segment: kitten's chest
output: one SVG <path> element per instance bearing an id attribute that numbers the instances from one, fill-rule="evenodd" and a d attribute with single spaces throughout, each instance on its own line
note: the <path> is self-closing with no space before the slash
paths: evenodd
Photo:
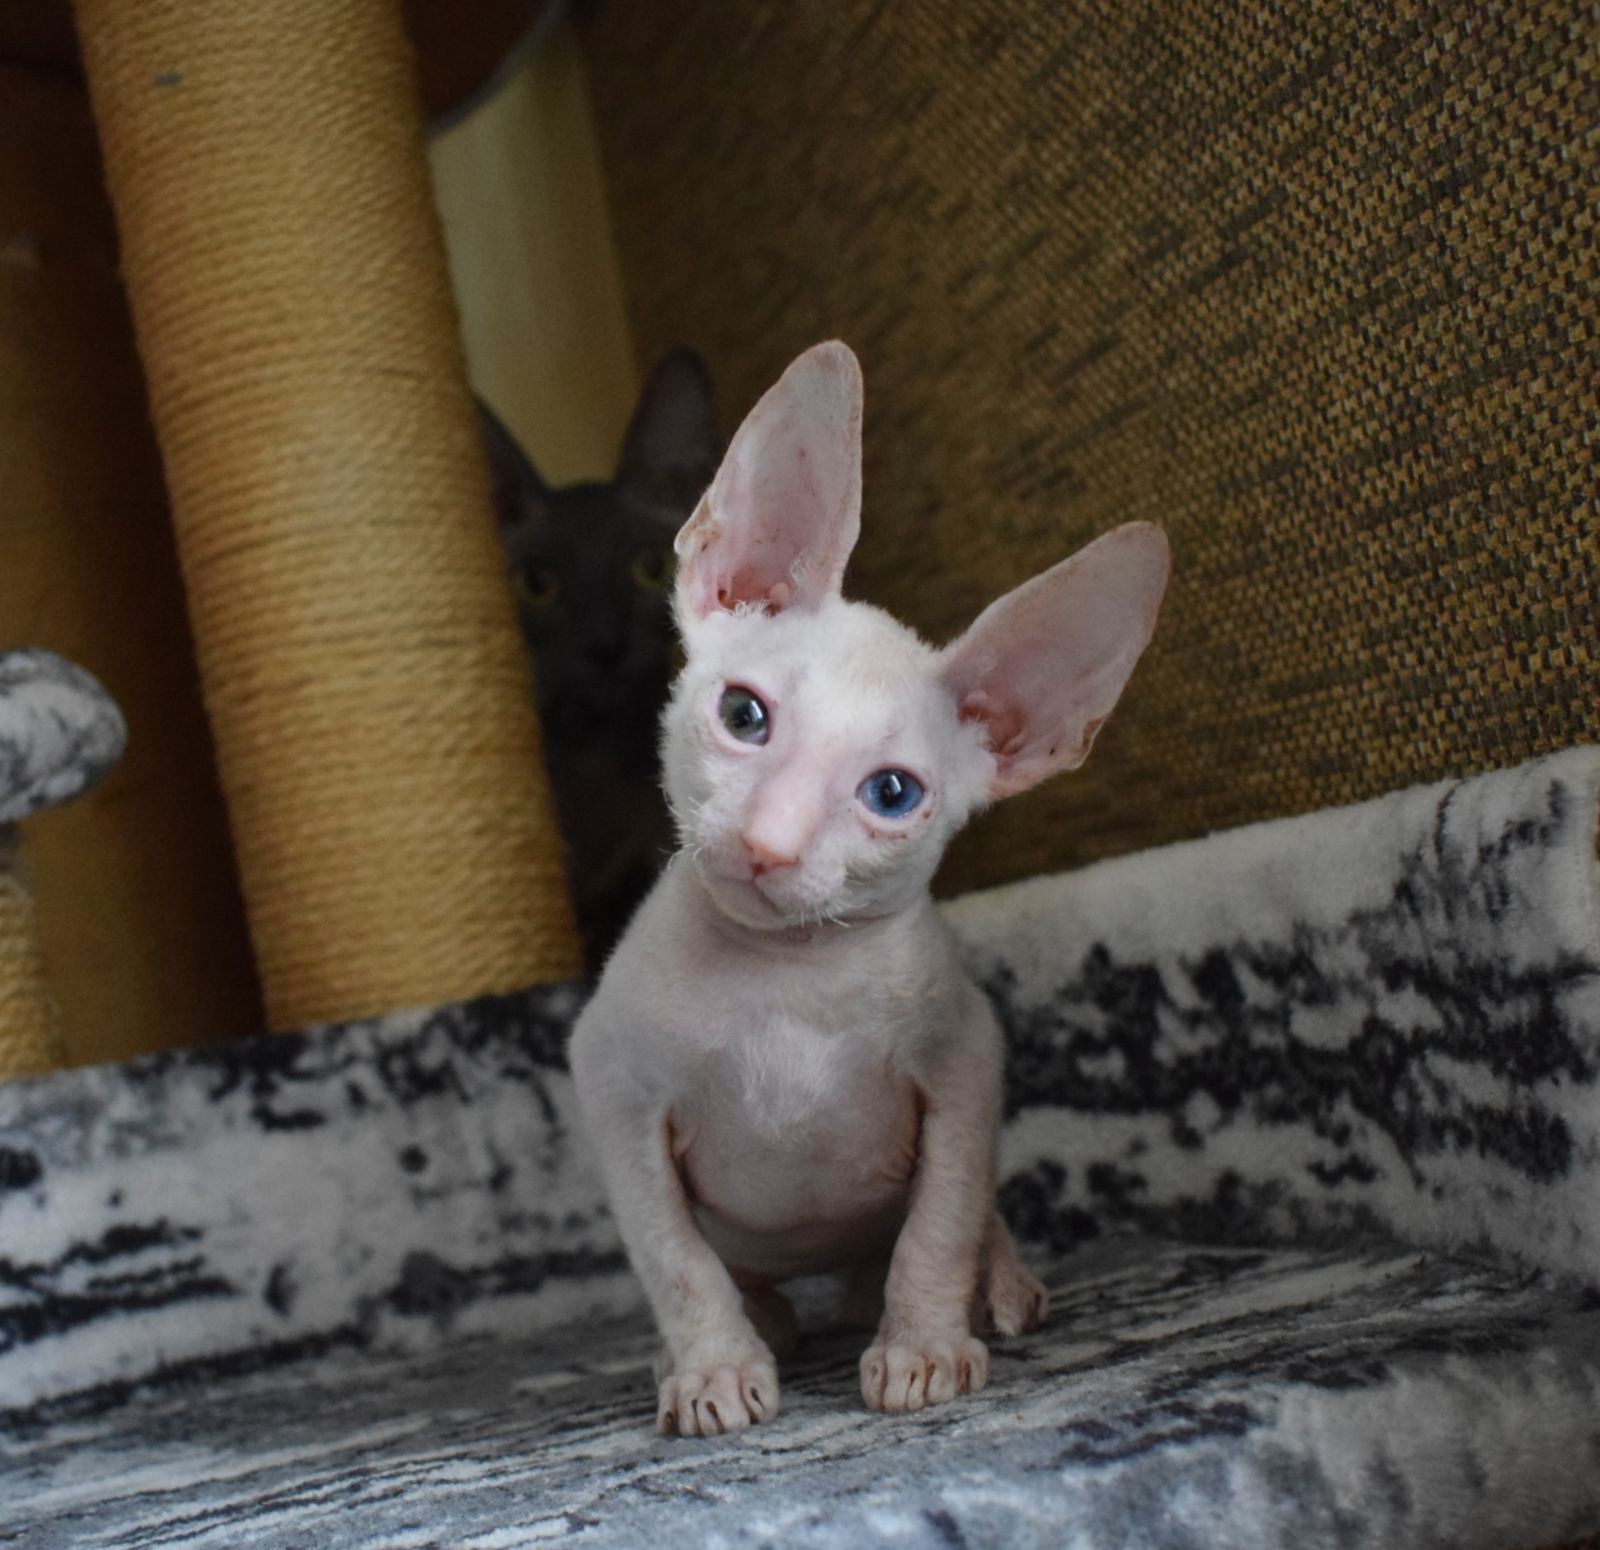
<path id="1" fill-rule="evenodd" d="M 708 1057 L 702 1069 L 701 1118 L 715 1117 L 726 1127 L 737 1126 L 780 1146 L 804 1146 L 812 1137 L 824 1141 L 840 1128 L 854 1128 L 903 1089 L 910 1092 L 910 1080 L 895 1069 L 882 1038 L 824 1028 L 810 1022 L 777 1018 Z"/>
<path id="2" fill-rule="evenodd" d="M 899 1197 L 914 1169 L 919 1115 L 915 1083 L 890 1057 L 882 1039 L 778 1019 L 705 1059 L 693 1091 L 673 1108 L 681 1165 L 694 1200 L 736 1223 L 769 1231 L 838 1214 L 853 1218 Z"/>

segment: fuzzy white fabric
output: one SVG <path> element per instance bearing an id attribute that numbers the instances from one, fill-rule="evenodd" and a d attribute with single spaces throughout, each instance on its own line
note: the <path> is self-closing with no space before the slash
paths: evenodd
<path id="1" fill-rule="evenodd" d="M 1358 806 L 1260 825 L 967 898 L 950 907 L 973 971 L 1000 1005 L 1010 1039 L 1010 1112 L 1002 1152 L 1013 1205 L 1059 1239 L 1073 1213 L 1220 1235 L 1378 1230 L 1419 1246 L 1496 1251 L 1600 1285 L 1600 870 L 1596 858 L 1600 749 L 1578 748 L 1504 772 L 1406 791 Z"/>
<path id="2" fill-rule="evenodd" d="M 125 745 L 126 729 L 121 713 L 92 675 L 46 650 L 0 651 L 0 825 L 75 798 L 115 764 Z"/>

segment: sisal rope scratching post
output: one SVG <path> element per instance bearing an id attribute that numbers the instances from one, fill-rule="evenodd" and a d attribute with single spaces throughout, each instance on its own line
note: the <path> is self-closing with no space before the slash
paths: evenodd
<path id="1" fill-rule="evenodd" d="M 60 1065 L 61 1054 L 59 1034 L 52 1003 L 46 990 L 31 897 L 21 870 L 15 831 L 0 824 L 0 1081 L 41 1073 Z"/>
<path id="2" fill-rule="evenodd" d="M 408 50 L 393 0 L 256 0 L 233 6 L 198 0 L 78 0 L 78 21 L 172 500 L 183 571 L 269 1020 L 282 1028 L 502 990 L 577 971 L 578 957 L 520 643 L 488 513 L 486 482 L 426 170 Z"/>
<path id="3" fill-rule="evenodd" d="M 17 823 L 81 796 L 116 764 L 126 743 L 126 725 L 118 708 L 91 674 L 51 652 L 35 648 L 0 651 L 0 1080 L 41 1072 L 61 1063 L 64 1050 L 56 1003 L 48 988 L 34 902 L 17 836 Z"/>

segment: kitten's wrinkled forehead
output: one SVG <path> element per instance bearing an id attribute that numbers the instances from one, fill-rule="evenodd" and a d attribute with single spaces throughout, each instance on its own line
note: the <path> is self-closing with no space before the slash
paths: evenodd
<path id="1" fill-rule="evenodd" d="M 715 614 L 689 638 L 691 660 L 715 665 L 725 676 L 738 676 L 740 669 L 779 678 L 824 678 L 844 695 L 899 697 L 932 679 L 937 656 L 914 632 L 878 608 L 833 597 L 812 609 L 769 615 L 756 611 Z"/>
<path id="2" fill-rule="evenodd" d="M 737 684 L 757 692 L 772 714 L 774 743 L 787 758 L 802 744 L 809 763 L 853 785 L 881 761 L 915 764 L 930 779 L 936 765 L 945 762 L 959 726 L 955 706 L 938 681 L 937 655 L 912 631 L 877 608 L 833 598 L 812 609 L 769 614 L 719 614 L 690 636 L 688 675 L 694 693 L 713 692 L 723 684 Z"/>

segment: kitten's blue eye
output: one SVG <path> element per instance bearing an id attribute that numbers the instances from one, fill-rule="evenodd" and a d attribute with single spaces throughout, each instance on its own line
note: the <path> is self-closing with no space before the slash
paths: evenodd
<path id="1" fill-rule="evenodd" d="M 915 776 L 904 770 L 886 769 L 874 774 L 864 781 L 858 792 L 859 798 L 869 810 L 881 816 L 893 818 L 905 817 L 917 808 L 924 796 L 924 788 Z"/>
<path id="2" fill-rule="evenodd" d="M 737 740 L 754 745 L 762 745 L 768 741 L 770 726 L 769 712 L 763 702 L 750 690 L 738 687 L 729 687 L 723 692 L 719 705 L 719 713 L 722 723 Z"/>

